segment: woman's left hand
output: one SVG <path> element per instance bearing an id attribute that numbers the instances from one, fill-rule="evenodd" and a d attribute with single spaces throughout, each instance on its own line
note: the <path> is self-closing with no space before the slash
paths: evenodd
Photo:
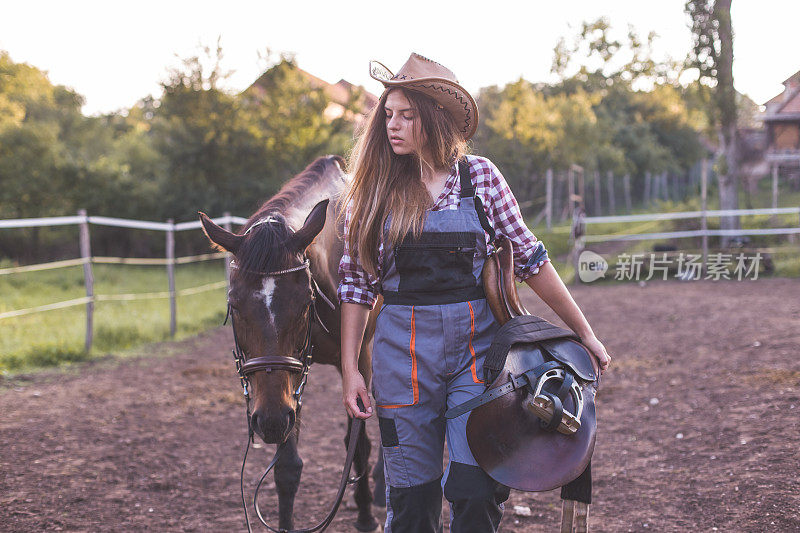
<path id="1" fill-rule="evenodd" d="M 591 351 L 598 363 L 601 374 L 609 367 L 611 361 L 611 357 L 602 343 L 594 336 L 590 337 L 591 338 L 582 339 L 583 344 Z"/>

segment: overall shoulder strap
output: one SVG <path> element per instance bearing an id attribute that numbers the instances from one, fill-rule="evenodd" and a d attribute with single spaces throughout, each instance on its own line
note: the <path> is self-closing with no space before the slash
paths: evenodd
<path id="1" fill-rule="evenodd" d="M 489 236 L 492 243 L 496 238 L 495 230 L 490 224 L 486 215 L 481 199 L 475 194 L 475 190 L 472 181 L 469 164 L 466 160 L 466 158 L 462 158 L 459 162 L 459 175 L 461 186 L 461 191 L 460 198 L 474 198 L 474 204 L 479 221 L 484 230 Z"/>
<path id="2" fill-rule="evenodd" d="M 474 189 L 469 170 L 469 165 L 465 158 L 462 158 L 459 162 L 459 174 L 461 189 L 460 198 L 468 198 L 474 196 Z"/>

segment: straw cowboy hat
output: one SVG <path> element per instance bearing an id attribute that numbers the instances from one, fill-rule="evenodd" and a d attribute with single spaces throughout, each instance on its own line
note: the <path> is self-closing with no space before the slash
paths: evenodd
<path id="1" fill-rule="evenodd" d="M 379 81 L 387 88 L 402 87 L 420 92 L 432 98 L 454 117 L 465 139 L 472 137 L 476 130 L 478 121 L 478 109 L 474 99 L 459 83 L 453 72 L 439 63 L 431 60 L 416 53 L 411 53 L 409 58 L 395 75 L 386 66 L 377 61 L 370 61 L 370 76 Z"/>

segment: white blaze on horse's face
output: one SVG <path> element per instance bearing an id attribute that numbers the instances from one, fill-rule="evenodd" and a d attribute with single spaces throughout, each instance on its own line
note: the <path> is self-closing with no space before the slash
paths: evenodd
<path id="1" fill-rule="evenodd" d="M 266 308 L 266 312 L 271 324 L 274 326 L 275 320 L 272 308 L 272 303 L 276 285 L 276 281 L 274 277 L 265 277 L 260 296 L 264 301 Z"/>

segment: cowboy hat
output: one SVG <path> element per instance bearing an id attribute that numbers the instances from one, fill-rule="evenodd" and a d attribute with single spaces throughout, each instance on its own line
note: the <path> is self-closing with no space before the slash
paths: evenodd
<path id="1" fill-rule="evenodd" d="M 377 61 L 370 61 L 370 76 L 383 84 L 386 89 L 397 87 L 402 87 L 422 93 L 432 98 L 452 115 L 456 121 L 465 139 L 469 139 L 476 132 L 478 119 L 478 109 L 474 99 L 459 83 L 453 72 L 439 63 L 431 60 L 416 53 L 411 53 L 409 58 L 395 75 L 386 66 Z"/>

